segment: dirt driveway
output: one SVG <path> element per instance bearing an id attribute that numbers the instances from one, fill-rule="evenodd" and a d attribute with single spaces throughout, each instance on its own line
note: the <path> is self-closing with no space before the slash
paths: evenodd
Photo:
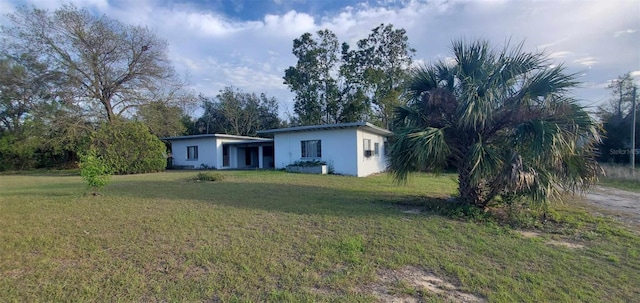
<path id="1" fill-rule="evenodd" d="M 636 193 L 602 186 L 595 186 L 592 190 L 583 197 L 583 201 L 607 211 L 607 213 L 616 215 L 622 220 L 636 225 L 640 225 L 640 193 Z"/>

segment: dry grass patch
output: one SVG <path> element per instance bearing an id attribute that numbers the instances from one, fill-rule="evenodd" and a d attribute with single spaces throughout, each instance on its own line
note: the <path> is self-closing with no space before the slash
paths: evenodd
<path id="1" fill-rule="evenodd" d="M 461 303 L 465 302 L 472 303 L 479 303 L 486 302 L 486 300 L 476 295 L 465 292 L 459 287 L 431 273 L 412 266 L 408 266 L 398 270 L 383 270 L 378 273 L 380 283 L 370 287 L 369 291 L 383 302 L 421 302 L 423 296 L 428 297 L 436 297 L 449 302 Z"/>

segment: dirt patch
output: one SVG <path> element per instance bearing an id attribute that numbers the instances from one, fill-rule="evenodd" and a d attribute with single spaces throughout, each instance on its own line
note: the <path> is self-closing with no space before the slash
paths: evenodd
<path id="1" fill-rule="evenodd" d="M 595 186 L 590 192 L 584 195 L 582 200 L 588 204 L 594 205 L 598 207 L 611 212 L 617 217 L 626 222 L 631 223 L 636 225 L 640 225 L 640 193 L 636 193 L 603 186 Z"/>
<path id="2" fill-rule="evenodd" d="M 407 209 L 402 211 L 402 213 L 409 214 L 419 214 L 423 211 L 422 210 L 418 208 L 413 208 L 415 209 Z"/>
<path id="3" fill-rule="evenodd" d="M 580 249 L 585 247 L 584 245 L 580 244 L 563 241 L 551 240 L 548 241 L 544 244 L 555 246 L 559 246 L 574 249 Z"/>
<path id="4" fill-rule="evenodd" d="M 537 232 L 525 231 L 519 230 L 515 230 L 515 232 L 519 234 L 525 238 L 534 238 L 539 236 L 541 234 Z"/>
<path id="5" fill-rule="evenodd" d="M 428 292 L 440 295 L 450 302 L 469 302 L 473 303 L 482 302 L 487 302 L 484 299 L 472 294 L 461 291 L 458 287 L 436 276 L 431 273 L 418 268 L 409 266 L 399 270 L 385 270 L 378 273 L 381 283 L 372 287 L 371 292 L 383 302 L 404 302 L 408 303 L 419 302 L 421 298 L 416 298 L 415 295 L 405 294 L 392 291 L 394 285 L 402 284 L 418 292 Z"/>
<path id="6" fill-rule="evenodd" d="M 573 249 L 577 249 L 584 248 L 585 246 L 581 244 L 564 241 L 558 240 L 549 240 L 545 242 L 545 244 L 555 246 L 559 246 Z M 540 236 L 541 234 L 537 232 L 519 230 L 515 230 L 514 232 L 521 235 L 522 237 L 527 238 L 536 238 Z"/>

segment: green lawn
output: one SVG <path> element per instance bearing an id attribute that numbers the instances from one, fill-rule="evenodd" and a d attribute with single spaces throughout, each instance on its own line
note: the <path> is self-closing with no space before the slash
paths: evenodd
<path id="1" fill-rule="evenodd" d="M 599 182 L 600 185 L 611 187 L 624 190 L 635 192 L 640 192 L 640 180 L 630 180 L 620 179 L 606 178 L 602 178 Z M 640 173 L 638 175 L 640 178 Z"/>
<path id="2" fill-rule="evenodd" d="M 415 175 L 406 186 L 396 186 L 387 175 L 363 178 L 290 174 L 277 171 L 222 172 L 225 178 L 222 182 L 194 182 L 195 172 L 172 172 L 142 175 L 115 176 L 100 196 L 84 195 L 86 186 L 78 176 L 0 175 L 0 302 L 135 301 L 223 301 L 227 302 L 282 301 L 318 301 L 369 302 L 392 297 L 412 296 L 424 301 L 446 301 L 452 289 L 430 292 L 394 275 L 411 269 L 432 275 L 452 284 L 457 291 L 491 302 L 630 302 L 640 297 L 640 237 L 637 232 L 605 218 L 590 216 L 583 207 L 573 211 L 572 204 L 561 206 L 552 212 L 553 219 L 564 223 L 546 227 L 538 237 L 528 238 L 507 227 L 491 222 L 471 222 L 444 217 L 433 213 L 405 213 L 406 204 L 440 201 L 454 193 L 456 185 L 453 176 Z M 585 246 L 577 249 L 548 244 L 551 239 Z"/>

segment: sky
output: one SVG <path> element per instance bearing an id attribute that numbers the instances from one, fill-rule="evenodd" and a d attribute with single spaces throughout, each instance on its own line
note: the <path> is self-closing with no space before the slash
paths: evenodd
<path id="1" fill-rule="evenodd" d="M 297 62 L 291 51 L 293 40 L 308 32 L 329 29 L 335 33 L 341 42 L 346 42 L 354 47 L 357 41 L 366 37 L 373 28 L 383 23 L 406 29 L 410 46 L 415 49 L 414 65 L 426 64 L 451 57 L 451 41 L 456 40 L 486 39 L 499 50 L 509 39 L 512 44 L 523 42 L 525 51 L 534 52 L 543 51 L 549 56 L 550 65 L 564 64 L 568 72 L 577 74 L 581 85 L 573 93 L 583 104 L 592 108 L 608 100 L 611 92 L 605 88 L 610 81 L 630 71 L 640 84 L 640 0 L 437 0 L 431 1 L 403 0 L 0 0 L 0 24 L 7 24 L 5 13 L 11 13 L 18 5 L 34 5 L 39 8 L 54 10 L 63 4 L 70 3 L 130 24 L 148 27 L 169 43 L 169 56 L 178 72 L 188 81 L 190 87 L 195 93 L 213 97 L 226 86 L 234 86 L 246 92 L 265 93 L 278 99 L 282 117 L 293 113 L 293 95 L 283 83 L 284 70 Z M 198 115 L 198 110 L 194 109 L 191 115 Z"/>

